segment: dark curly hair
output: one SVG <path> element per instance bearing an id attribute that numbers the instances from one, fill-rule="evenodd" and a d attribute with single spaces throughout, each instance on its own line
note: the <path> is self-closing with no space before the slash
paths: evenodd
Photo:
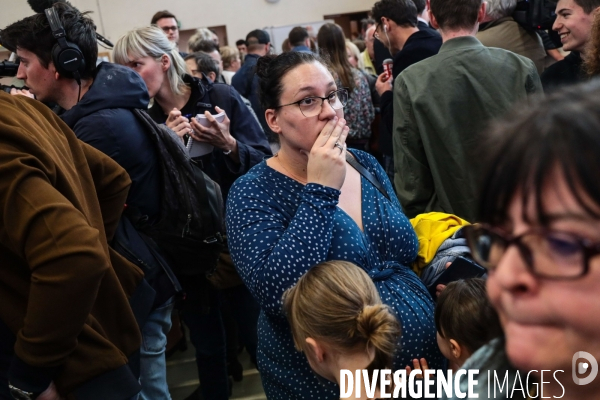
<path id="1" fill-rule="evenodd" d="M 280 98 L 283 91 L 283 86 L 282 81 L 284 76 L 299 65 L 318 62 L 328 67 L 328 63 L 324 59 L 313 53 L 299 52 L 285 52 L 279 55 L 267 55 L 259 58 L 256 65 L 256 73 L 259 79 L 259 99 L 263 109 L 272 109 L 277 108 L 280 104 Z"/>

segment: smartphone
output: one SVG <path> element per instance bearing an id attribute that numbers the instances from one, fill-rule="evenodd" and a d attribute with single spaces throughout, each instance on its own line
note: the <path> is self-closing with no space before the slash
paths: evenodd
<path id="1" fill-rule="evenodd" d="M 476 263 L 472 260 L 462 257 L 457 257 L 452 263 L 437 279 L 429 288 L 429 291 L 433 298 L 436 299 L 436 286 L 440 284 L 448 285 L 448 283 L 462 279 L 477 278 L 484 276 L 487 272 L 485 268 Z"/>

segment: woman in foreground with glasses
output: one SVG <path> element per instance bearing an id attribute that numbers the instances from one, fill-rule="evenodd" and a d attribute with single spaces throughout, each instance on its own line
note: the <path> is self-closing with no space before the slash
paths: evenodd
<path id="1" fill-rule="evenodd" d="M 242 278 L 262 308 L 259 324 L 258 366 L 268 399 L 339 399 L 339 388 L 333 384 L 319 385 L 305 358 L 295 351 L 291 331 L 282 312 L 281 295 L 314 265 L 327 260 L 344 260 L 354 263 L 366 271 L 373 280 L 383 302 L 391 307 L 403 326 L 402 349 L 395 355 L 394 368 L 404 368 L 414 358 L 426 357 L 436 367 L 440 366 L 441 356 L 437 348 L 433 303 L 421 280 L 406 266 L 416 258 L 418 243 L 414 231 L 402 210 L 386 174 L 372 156 L 357 150 L 350 152 L 381 184 L 385 195 L 346 162 L 347 149 L 345 143 L 348 132 L 343 109 L 348 97 L 347 91 L 336 86 L 333 76 L 320 59 L 312 53 L 289 52 L 276 56 L 266 56 L 258 60 L 257 73 L 260 78 L 260 97 L 267 123 L 280 139 L 281 149 L 275 156 L 262 162 L 236 181 L 230 192 L 227 204 L 227 225 L 232 258 Z"/>
<path id="2" fill-rule="evenodd" d="M 512 386 L 517 372 L 526 387 L 527 372 L 534 370 L 535 384 L 529 379 L 531 398 L 539 397 L 542 383 L 544 396 L 566 399 L 586 399 L 599 398 L 600 382 L 598 378 L 587 384 L 585 378 L 594 376 L 598 371 L 600 352 L 600 169 L 600 84 L 596 82 L 569 88 L 556 93 L 529 109 L 511 117 L 495 129 L 500 138 L 480 203 L 480 217 L 486 224 L 473 228 L 466 228 L 474 257 L 490 270 L 487 286 L 489 296 L 500 317 L 506 339 L 493 342 L 474 354 L 462 368 L 480 369 L 479 382 L 480 397 L 488 398 L 487 371 L 502 373 L 501 381 L 507 368 L 512 376 L 508 380 Z M 575 354 L 581 351 L 589 353 L 583 357 Z"/>

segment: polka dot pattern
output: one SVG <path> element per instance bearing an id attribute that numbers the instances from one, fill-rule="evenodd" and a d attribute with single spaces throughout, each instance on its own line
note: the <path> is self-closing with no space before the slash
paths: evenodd
<path id="1" fill-rule="evenodd" d="M 259 324 L 258 366 L 268 399 L 339 399 L 339 388 L 332 383 L 320 381 L 311 370 L 303 354 L 295 350 L 290 330 L 282 311 L 281 295 L 290 287 L 312 266 L 322 261 L 337 259 L 350 261 L 363 268 L 373 279 L 384 303 L 390 305 L 402 323 L 402 337 L 394 361 L 394 368 L 404 368 L 414 358 L 426 357 L 431 368 L 441 368 L 442 358 L 437 347 L 433 302 L 422 282 L 407 266 L 416 258 L 418 247 L 417 237 L 408 219 L 403 213 L 386 174 L 373 157 L 364 152 L 352 150 L 358 160 L 377 177 L 392 198 L 388 201 L 368 180 L 361 178 L 363 233 L 351 217 L 337 207 L 340 191 L 312 183 L 304 185 L 268 167 L 264 161 L 236 181 L 229 194 L 226 211 L 229 246 L 233 260 L 242 278 L 262 308 Z"/>

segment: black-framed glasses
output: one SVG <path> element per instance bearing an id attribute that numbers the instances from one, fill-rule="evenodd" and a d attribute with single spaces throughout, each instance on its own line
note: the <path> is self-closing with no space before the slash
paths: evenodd
<path id="1" fill-rule="evenodd" d="M 327 100 L 331 107 L 335 110 L 342 109 L 346 104 L 348 100 L 348 90 L 345 88 L 341 88 L 332 92 L 326 97 L 313 96 L 304 98 L 298 101 L 287 104 L 277 106 L 276 108 L 279 108 L 292 105 L 298 105 L 302 114 L 306 117 L 311 117 L 320 114 L 325 100 Z"/>
<path id="2" fill-rule="evenodd" d="M 493 227 L 484 224 L 467 226 L 463 230 L 474 259 L 479 263 L 490 270 L 495 269 L 509 247 L 515 245 L 528 268 L 534 275 L 545 278 L 561 280 L 574 279 L 584 276 L 589 271 L 589 259 L 600 254 L 600 243 L 595 243 L 577 236 L 571 233 L 541 228 L 535 228 L 517 236 L 513 236 Z"/>

